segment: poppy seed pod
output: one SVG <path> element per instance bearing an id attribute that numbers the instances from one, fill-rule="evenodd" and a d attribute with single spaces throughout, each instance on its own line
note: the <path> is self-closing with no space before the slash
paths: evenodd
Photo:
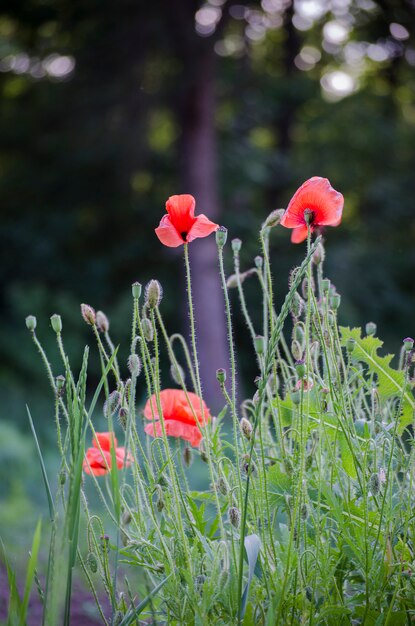
<path id="1" fill-rule="evenodd" d="M 261 270 L 263 266 L 263 257 L 259 255 L 255 257 L 254 261 L 255 265 L 258 270 Z"/>
<path id="2" fill-rule="evenodd" d="M 373 322 L 368 322 L 365 329 L 368 336 L 372 336 L 375 335 L 377 328 L 376 324 Z"/>
<path id="3" fill-rule="evenodd" d="M 88 325 L 94 326 L 96 323 L 96 314 L 94 308 L 87 304 L 81 304 L 81 313 L 84 320 Z"/>
<path id="4" fill-rule="evenodd" d="M 295 366 L 297 374 L 300 377 L 298 378 L 302 378 L 305 376 L 306 372 L 306 367 L 304 359 L 300 359 L 295 362 Z"/>
<path id="5" fill-rule="evenodd" d="M 163 293 L 161 285 L 158 280 L 153 279 L 146 284 L 145 293 L 146 304 L 151 310 L 158 307 L 161 301 Z"/>
<path id="6" fill-rule="evenodd" d="M 404 348 L 407 351 L 409 351 L 413 349 L 414 343 L 414 339 L 410 337 L 408 337 L 403 340 Z"/>
<path id="7" fill-rule="evenodd" d="M 227 239 L 227 235 L 228 231 L 226 227 L 222 226 L 220 226 L 216 231 L 216 241 L 217 245 L 219 248 L 223 248 L 226 243 Z"/>
<path id="8" fill-rule="evenodd" d="M 137 281 L 132 284 L 132 292 L 133 298 L 138 300 L 140 297 L 142 289 L 142 285 L 138 282 Z"/>
<path id="9" fill-rule="evenodd" d="M 241 248 L 242 244 L 242 241 L 238 238 L 234 238 L 231 242 L 231 244 L 233 252 L 239 252 Z"/>
<path id="10" fill-rule="evenodd" d="M 240 524 L 241 516 L 239 509 L 234 506 L 233 506 L 229 508 L 228 513 L 229 522 L 236 528 L 238 528 Z"/>
<path id="11" fill-rule="evenodd" d="M 35 316 L 31 315 L 30 315 L 25 318 L 26 328 L 33 333 L 36 328 L 37 324 L 37 320 Z"/>
<path id="12" fill-rule="evenodd" d="M 96 316 L 96 324 L 98 331 L 104 333 L 109 331 L 109 321 L 107 316 L 101 311 L 97 311 Z"/>
<path id="13" fill-rule="evenodd" d="M 271 228 L 276 226 L 280 223 L 281 219 L 285 212 L 285 210 L 283 209 L 274 209 L 268 216 L 263 224 L 262 228 L 264 229 L 267 228 Z"/>
<path id="14" fill-rule="evenodd" d="M 218 381 L 221 385 L 225 383 L 226 379 L 226 370 L 222 368 L 221 368 L 216 371 L 216 377 Z"/>
<path id="15" fill-rule="evenodd" d="M 62 330 L 62 323 L 61 316 L 57 314 L 53 314 L 50 319 L 52 328 L 56 334 L 60 334 Z"/>
<path id="16" fill-rule="evenodd" d="M 337 310 L 340 306 L 341 302 L 341 295 L 336 293 L 330 297 L 330 305 L 333 310 Z"/>
<path id="17" fill-rule="evenodd" d="M 321 285 L 323 293 L 325 293 L 325 294 L 329 292 L 331 284 L 329 279 L 325 278 L 321 281 Z"/>
<path id="18" fill-rule="evenodd" d="M 265 348 L 265 340 L 263 336 L 257 335 L 254 339 L 254 343 L 255 349 L 258 355 L 260 355 L 264 354 Z"/>

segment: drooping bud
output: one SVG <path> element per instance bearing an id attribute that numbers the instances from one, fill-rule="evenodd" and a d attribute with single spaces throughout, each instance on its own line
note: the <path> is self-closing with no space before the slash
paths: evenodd
<path id="1" fill-rule="evenodd" d="M 108 399 L 105 401 L 103 409 L 104 414 L 107 418 L 112 415 L 114 415 L 120 405 L 121 397 L 120 393 L 116 390 L 109 394 Z"/>
<path id="2" fill-rule="evenodd" d="M 96 322 L 96 315 L 95 311 L 90 305 L 86 304 L 81 304 L 81 313 L 84 320 L 88 325 L 94 326 Z"/>
<path id="3" fill-rule="evenodd" d="M 122 515 L 121 522 L 123 526 L 127 526 L 131 523 L 132 519 L 132 515 L 131 514 L 127 509 L 126 511 L 124 511 Z"/>
<path id="4" fill-rule="evenodd" d="M 105 314 L 105 313 L 101 311 L 97 311 L 96 316 L 96 325 L 99 332 L 105 333 L 109 331 L 109 322 L 108 318 Z"/>
<path id="5" fill-rule="evenodd" d="M 283 466 L 284 470 L 287 475 L 292 476 L 294 472 L 294 469 L 293 464 L 290 458 L 286 457 L 283 462 Z"/>
<path id="6" fill-rule="evenodd" d="M 138 282 L 137 281 L 132 284 L 132 292 L 133 298 L 138 300 L 140 297 L 142 289 L 142 285 Z"/>
<path id="7" fill-rule="evenodd" d="M 61 316 L 57 314 L 53 314 L 50 319 L 52 328 L 56 334 L 60 334 L 62 330 L 62 323 Z"/>
<path id="8" fill-rule="evenodd" d="M 66 476 L 66 471 L 65 469 L 61 469 L 59 473 L 59 484 L 63 486 L 66 482 L 67 474 Z"/>
<path id="9" fill-rule="evenodd" d="M 300 345 L 302 347 L 304 346 L 305 340 L 305 332 L 303 324 L 300 322 L 296 324 L 295 325 L 293 329 L 293 339 L 297 341 Z"/>
<path id="10" fill-rule="evenodd" d="M 204 439 L 202 439 L 199 446 L 200 457 L 203 462 L 208 463 L 208 455 L 206 449 L 206 444 Z"/>
<path id="11" fill-rule="evenodd" d="M 281 219 L 285 212 L 285 210 L 283 209 L 276 209 L 271 212 L 266 219 L 262 226 L 263 229 L 267 228 L 271 228 L 276 226 L 280 223 Z"/>
<path id="12" fill-rule="evenodd" d="M 301 346 L 299 342 L 295 339 L 294 339 L 291 344 L 291 349 L 292 355 L 296 361 L 301 360 L 303 355 L 303 351 Z"/>
<path id="13" fill-rule="evenodd" d="M 315 265 L 318 265 L 324 261 L 325 257 L 325 250 L 323 244 L 320 242 L 314 252 L 312 256 L 312 260 Z"/>
<path id="14" fill-rule="evenodd" d="M 127 428 L 128 409 L 125 407 L 121 407 L 119 410 L 118 416 L 120 424 L 122 427 L 125 432 Z"/>
<path id="15" fill-rule="evenodd" d="M 219 492 L 223 495 L 226 496 L 228 495 L 229 489 L 228 485 L 226 481 L 223 477 L 219 477 L 216 483 L 216 487 Z"/>
<path id="16" fill-rule="evenodd" d="M 248 475 L 248 474 L 252 475 L 256 473 L 256 466 L 250 455 L 246 454 L 242 456 L 241 469 L 243 473 L 243 474 Z"/>
<path id="17" fill-rule="evenodd" d="M 226 227 L 222 226 L 220 226 L 216 231 L 216 241 L 217 245 L 219 248 L 223 248 L 226 243 L 227 239 L 227 235 L 228 231 Z"/>
<path id="18" fill-rule="evenodd" d="M 96 573 L 98 569 L 98 562 L 96 557 L 94 553 L 90 552 L 87 557 L 87 563 L 89 568 L 92 573 Z"/>
<path id="19" fill-rule="evenodd" d="M 161 285 L 158 280 L 153 279 L 147 283 L 145 290 L 145 297 L 146 305 L 151 309 L 157 308 L 160 304 L 163 294 Z"/>
<path id="20" fill-rule="evenodd" d="M 59 398 L 63 393 L 64 388 L 65 384 L 65 377 L 62 375 L 58 375 L 55 380 L 56 384 L 56 391 Z"/>
<path id="21" fill-rule="evenodd" d="M 239 252 L 241 248 L 242 244 L 242 241 L 238 238 L 234 238 L 231 242 L 231 244 L 233 252 Z"/>
<path id="22" fill-rule="evenodd" d="M 164 509 L 165 505 L 165 503 L 163 493 L 161 488 L 159 487 L 157 490 L 157 494 L 156 505 L 157 511 L 160 512 Z"/>
<path id="23" fill-rule="evenodd" d="M 250 440 L 252 435 L 253 429 L 251 422 L 245 417 L 242 417 L 240 421 L 240 429 L 244 437 L 248 440 Z"/>
<path id="24" fill-rule="evenodd" d="M 254 339 L 254 343 L 255 349 L 258 355 L 263 355 L 265 350 L 265 340 L 263 336 L 257 335 Z"/>
<path id="25" fill-rule="evenodd" d="M 173 380 L 177 385 L 181 385 L 184 383 L 185 379 L 185 373 L 182 367 L 177 363 L 172 363 L 170 369 L 170 374 Z"/>
<path id="26" fill-rule="evenodd" d="M 241 516 L 240 512 L 238 508 L 234 506 L 233 506 L 229 508 L 228 513 L 229 522 L 236 528 L 239 528 L 241 517 Z"/>
<path id="27" fill-rule="evenodd" d="M 132 376 L 138 377 L 141 371 L 141 361 L 138 355 L 136 354 L 131 354 L 128 359 L 128 368 Z"/>
<path id="28" fill-rule="evenodd" d="M 408 337 L 403 340 L 404 348 L 407 351 L 409 351 L 413 349 L 414 343 L 414 339 L 410 337 Z"/>
<path id="29" fill-rule="evenodd" d="M 380 481 L 379 474 L 377 473 L 373 473 L 375 474 L 372 474 L 369 480 L 369 488 L 371 492 L 373 495 L 377 495 L 379 493 L 380 487 Z"/>
<path id="30" fill-rule="evenodd" d="M 226 379 L 226 373 L 225 369 L 221 368 L 216 371 L 216 377 L 220 385 L 222 385 L 225 383 Z"/>
<path id="31" fill-rule="evenodd" d="M 377 328 L 376 324 L 373 322 L 368 322 L 366 325 L 366 334 L 370 336 L 371 336 L 375 335 Z"/>
<path id="32" fill-rule="evenodd" d="M 302 519 L 305 520 L 308 518 L 308 508 L 306 503 L 303 503 L 301 506 L 300 514 Z"/>
<path id="33" fill-rule="evenodd" d="M 298 292 L 295 292 L 293 298 L 291 302 L 291 311 L 292 315 L 296 318 L 300 317 L 302 313 L 304 305 L 304 302 Z"/>
<path id="34" fill-rule="evenodd" d="M 31 315 L 30 315 L 25 318 L 25 320 L 26 326 L 29 331 L 34 332 L 36 328 L 37 324 L 37 320 L 35 316 Z"/>
<path id="35" fill-rule="evenodd" d="M 154 337 L 153 327 L 149 319 L 145 317 L 144 317 L 141 322 L 142 326 L 142 330 L 144 338 L 147 342 L 152 342 Z"/>
<path id="36" fill-rule="evenodd" d="M 257 255 L 254 260 L 255 265 L 258 270 L 261 270 L 263 266 L 263 257 L 259 255 Z"/>
<path id="37" fill-rule="evenodd" d="M 193 454 L 190 447 L 188 446 L 186 446 L 183 451 L 183 460 L 186 466 L 186 467 L 190 467 L 193 461 Z"/>

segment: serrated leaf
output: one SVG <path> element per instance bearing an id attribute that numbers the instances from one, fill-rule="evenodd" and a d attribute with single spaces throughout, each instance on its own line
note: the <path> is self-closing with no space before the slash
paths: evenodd
<path id="1" fill-rule="evenodd" d="M 345 436 L 342 432 L 338 434 L 339 448 L 340 454 L 343 468 L 350 478 L 357 480 L 357 474 L 353 456 Z"/>
<path id="2" fill-rule="evenodd" d="M 292 493 L 292 482 L 290 477 L 280 469 L 279 465 L 274 465 L 267 471 L 267 481 L 268 495 L 270 502 L 273 506 L 282 506 L 286 504 L 286 497 Z"/>
<path id="3" fill-rule="evenodd" d="M 354 349 L 352 353 L 352 357 L 366 364 L 370 371 L 376 375 L 377 379 L 377 388 L 381 399 L 386 400 L 402 396 L 402 404 L 398 432 L 401 434 L 405 427 L 412 423 L 414 418 L 414 414 L 415 402 L 408 383 L 405 383 L 405 375 L 403 371 L 392 368 L 390 363 L 394 355 L 379 356 L 377 352 L 383 345 L 382 341 L 376 337 L 372 336 L 361 337 L 361 329 L 357 328 L 351 329 L 347 327 L 341 327 L 340 329 L 342 340 L 342 345 L 345 346 L 348 339 L 354 339 L 355 343 Z"/>

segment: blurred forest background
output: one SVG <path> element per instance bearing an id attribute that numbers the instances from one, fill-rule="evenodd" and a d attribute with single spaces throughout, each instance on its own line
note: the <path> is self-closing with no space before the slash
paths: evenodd
<path id="1" fill-rule="evenodd" d="M 326 271 L 342 295 L 341 320 L 351 325 L 375 321 L 389 351 L 399 351 L 402 338 L 415 333 L 414 311 L 415 225 L 415 3 L 411 0 L 272 0 L 244 2 L 240 0 L 77 0 L 2 0 L 0 11 L 0 284 L 0 527 L 10 526 L 28 514 L 27 492 L 34 498 L 41 488 L 24 405 L 29 402 L 45 450 L 54 448 L 53 402 L 43 368 L 23 321 L 27 314 L 38 317 L 38 335 L 49 353 L 56 374 L 62 373 L 49 320 L 51 313 L 62 314 L 64 340 L 74 368 L 79 366 L 84 343 L 94 344 L 78 308 L 84 301 L 109 315 L 113 341 L 120 344 L 123 363 L 128 355 L 132 282 L 158 278 L 164 287 L 163 311 L 170 331 L 185 329 L 182 251 L 163 248 L 154 234 L 169 195 L 187 192 L 196 196 L 198 210 L 229 229 L 229 238 L 241 237 L 243 269 L 251 267 L 258 250 L 258 228 L 271 210 L 285 206 L 296 188 L 311 175 L 325 176 L 346 196 L 343 226 L 328 230 Z M 222 296 L 218 279 L 214 237 L 191 244 L 200 350 L 207 396 L 216 404 L 215 368 L 227 366 Z M 290 231 L 280 228 L 271 234 L 274 272 L 280 298 L 285 294 L 289 269 L 301 260 L 305 247 L 290 244 Z M 253 376 L 248 337 L 234 301 L 236 337 L 240 351 L 241 393 L 253 394 Z M 246 284 L 251 299 L 258 297 L 257 285 Z M 232 272 L 229 245 L 228 272 Z"/>

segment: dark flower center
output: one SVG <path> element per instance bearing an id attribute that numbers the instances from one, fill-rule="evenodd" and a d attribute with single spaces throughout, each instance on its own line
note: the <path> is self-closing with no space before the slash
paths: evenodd
<path id="1" fill-rule="evenodd" d="M 187 236 L 188 232 L 186 231 L 184 231 L 180 233 L 181 236 L 184 241 L 186 241 Z"/>

